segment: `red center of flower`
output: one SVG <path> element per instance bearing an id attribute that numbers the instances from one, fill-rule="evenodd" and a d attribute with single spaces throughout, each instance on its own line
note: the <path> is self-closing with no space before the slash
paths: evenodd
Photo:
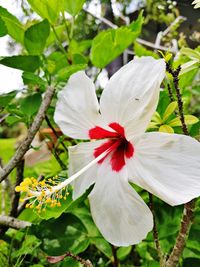
<path id="1" fill-rule="evenodd" d="M 114 132 L 112 131 L 106 130 L 98 126 L 95 127 L 89 130 L 89 135 L 90 139 L 105 139 L 103 138 L 110 139 L 95 149 L 93 155 L 94 153 L 95 158 L 107 150 L 109 150 L 107 154 L 104 158 L 99 161 L 99 163 L 102 163 L 110 154 L 110 163 L 113 171 L 119 172 L 125 165 L 125 158 L 130 158 L 133 156 L 134 152 L 134 148 L 132 144 L 128 141 L 126 140 L 124 128 L 119 124 L 117 123 L 110 123 L 109 126 L 111 128 L 115 131 Z"/>

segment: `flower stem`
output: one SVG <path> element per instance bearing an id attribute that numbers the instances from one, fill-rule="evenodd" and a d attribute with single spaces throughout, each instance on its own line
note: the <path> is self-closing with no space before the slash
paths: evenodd
<path id="1" fill-rule="evenodd" d="M 53 25 L 51 26 L 54 34 L 57 40 L 58 44 L 58 45 L 60 49 L 64 54 L 66 57 L 68 62 L 67 52 L 66 54 L 66 52 L 58 35 L 56 31 L 54 26 Z"/>
<path id="2" fill-rule="evenodd" d="M 119 262 L 117 256 L 117 250 L 115 246 L 113 245 L 111 245 L 112 249 L 113 259 L 113 267 L 118 267 L 119 266 Z"/>

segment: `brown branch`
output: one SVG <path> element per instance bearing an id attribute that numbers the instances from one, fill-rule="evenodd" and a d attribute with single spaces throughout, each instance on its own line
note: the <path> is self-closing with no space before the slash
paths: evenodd
<path id="1" fill-rule="evenodd" d="M 9 216 L 13 217 L 17 217 L 18 215 L 18 208 L 20 196 L 20 193 L 15 191 L 15 187 L 21 183 L 23 179 L 24 165 L 24 159 L 17 164 L 16 173 L 16 181 L 14 189 L 14 191 L 11 204 L 11 209 L 9 213 Z M 9 225 L 2 225 L 0 228 L 0 237 L 2 237 L 6 232 L 9 228 Z"/>
<path id="2" fill-rule="evenodd" d="M 19 201 L 20 197 L 20 193 L 15 191 L 14 190 L 14 195 L 12 200 L 11 209 L 9 215 L 15 217 L 17 217 L 18 213 L 17 211 L 18 209 Z M 15 186 L 14 188 L 20 184 L 23 180 L 24 166 L 24 160 L 22 160 L 17 164 L 16 169 L 16 181 Z"/>
<path id="3" fill-rule="evenodd" d="M 194 207 L 195 207 L 195 201 L 193 200 L 184 205 L 184 209 L 182 218 L 181 223 L 180 229 L 173 249 L 167 261 L 165 266 L 168 267 L 176 267 L 178 264 L 186 243 L 187 237 L 192 223 Z"/>
<path id="4" fill-rule="evenodd" d="M 32 225 L 30 224 L 32 223 L 24 221 L 16 219 L 16 218 L 9 216 L 4 215 L 0 215 L 0 224 L 1 226 L 5 226 L 6 228 L 9 227 L 16 229 L 21 229 L 25 228 Z"/>
<path id="5" fill-rule="evenodd" d="M 163 266 L 163 255 L 160 244 L 158 234 L 157 226 L 155 218 L 155 211 L 153 201 L 153 195 L 151 193 L 147 193 L 149 194 L 149 207 L 153 215 L 153 235 L 155 246 L 157 251 L 161 266 Z"/>
<path id="6" fill-rule="evenodd" d="M 178 264 L 186 243 L 187 238 L 189 233 L 193 218 L 193 216 L 195 205 L 195 200 L 192 200 L 184 205 L 184 208 L 180 226 L 180 229 L 176 239 L 175 244 L 169 257 L 165 265 L 167 267 L 176 267 Z M 178 77 L 181 69 L 180 66 L 175 70 L 173 70 L 169 64 L 167 62 L 166 67 L 167 71 L 172 75 L 173 79 L 174 87 L 175 87 L 178 104 L 179 113 L 182 126 L 183 133 L 186 135 L 189 135 L 187 127 L 185 123 L 184 115 L 182 98 L 179 86 L 179 79 Z"/>
<path id="7" fill-rule="evenodd" d="M 71 253 L 71 252 L 67 252 L 63 255 L 57 256 L 47 256 L 47 258 L 48 262 L 53 264 L 56 263 L 63 261 L 66 257 L 70 257 L 79 262 L 82 264 L 84 265 L 82 266 L 89 267 L 93 267 L 92 263 L 88 260 L 85 260 L 78 256 Z"/>
<path id="8" fill-rule="evenodd" d="M 19 161 L 21 161 L 23 157 L 28 150 L 30 146 L 32 141 L 40 127 L 49 106 L 53 97 L 55 90 L 55 88 L 50 86 L 46 91 L 41 105 L 36 116 L 35 117 L 33 122 L 28 131 L 27 137 L 25 139 L 18 148 L 15 154 L 11 159 L 7 165 L 2 169 L 0 169 L 0 181 L 1 183 L 14 168 L 15 168 Z"/>

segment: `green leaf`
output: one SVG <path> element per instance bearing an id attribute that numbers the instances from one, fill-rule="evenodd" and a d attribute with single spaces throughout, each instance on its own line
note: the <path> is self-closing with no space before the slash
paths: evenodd
<path id="1" fill-rule="evenodd" d="M 30 232 L 32 233 L 41 240 L 43 240 L 42 246 L 44 251 L 49 255 L 60 255 L 66 253 L 64 252 L 70 251 L 75 254 L 80 253 L 87 249 L 89 244 L 89 240 L 87 231 L 85 227 L 79 219 L 75 216 L 71 214 L 67 213 L 63 213 L 59 218 L 55 219 L 51 219 L 47 221 L 43 221 L 38 225 L 34 225 L 30 228 Z"/>
<path id="2" fill-rule="evenodd" d="M 166 109 L 163 115 L 163 121 L 166 121 L 169 117 L 175 110 L 176 109 L 178 104 L 177 105 L 177 101 L 173 101 L 175 102 L 170 103 Z"/>
<path id="3" fill-rule="evenodd" d="M 5 108 L 12 100 L 13 99 L 14 99 L 17 93 L 17 91 L 12 91 L 12 92 L 5 94 L 0 95 L 0 108 Z"/>
<path id="4" fill-rule="evenodd" d="M 152 51 L 147 49 L 143 46 L 140 44 L 136 42 L 134 44 L 134 51 L 136 55 L 140 57 L 143 56 L 151 56 L 155 58 L 156 59 L 160 58 L 159 57 L 157 54 Z"/>
<path id="5" fill-rule="evenodd" d="M 147 128 L 150 129 L 154 129 L 158 128 L 158 123 L 154 122 L 150 122 Z"/>
<path id="6" fill-rule="evenodd" d="M 112 255 L 112 249 L 109 243 L 104 239 L 94 223 L 88 208 L 87 209 L 86 205 L 82 205 L 75 209 L 71 210 L 71 214 L 72 213 L 78 218 L 79 218 L 87 230 L 88 231 L 88 235 L 90 238 L 90 242 L 96 246 L 104 255 L 110 259 L 111 259 Z"/>
<path id="7" fill-rule="evenodd" d="M 69 66 L 69 64 L 67 60 L 66 59 L 66 55 L 60 52 L 56 51 L 49 55 L 47 59 L 47 63 L 46 67 L 48 71 L 50 74 L 54 74 L 58 73 L 59 70 L 63 69 L 68 66 Z"/>
<path id="8" fill-rule="evenodd" d="M 160 114 L 156 111 L 153 115 L 151 120 L 154 122 L 158 123 L 158 124 L 162 123 L 162 120 Z"/>
<path id="9" fill-rule="evenodd" d="M 170 133 L 174 133 L 174 131 L 172 127 L 168 125 L 161 125 L 159 129 L 159 132 Z"/>
<path id="10" fill-rule="evenodd" d="M 77 15 L 80 11 L 82 8 L 85 1 L 86 0 L 64 0 L 64 7 L 65 11 L 66 11 L 73 16 Z"/>
<path id="11" fill-rule="evenodd" d="M 34 74 L 30 72 L 23 72 L 22 77 L 23 81 L 25 85 L 32 85 L 45 86 L 46 84 L 46 82 L 41 78 L 37 75 Z"/>
<path id="12" fill-rule="evenodd" d="M 120 247 L 117 251 L 117 257 L 119 260 L 123 260 L 131 253 L 132 247 L 133 246 L 129 246 L 127 247 Z"/>
<path id="13" fill-rule="evenodd" d="M 7 28 L 4 21 L 1 19 L 1 16 L 0 19 L 0 37 L 2 37 L 6 35 L 8 33 Z"/>
<path id="14" fill-rule="evenodd" d="M 21 56 L 4 57 L 4 58 L 0 60 L 0 64 L 13 68 L 19 69 L 25 71 L 31 72 L 35 72 L 40 66 L 40 60 L 38 56 L 23 56 L 19 55 Z"/>
<path id="15" fill-rule="evenodd" d="M 59 38 L 60 39 L 62 40 L 67 38 L 65 31 L 65 25 L 57 25 L 59 26 L 54 26 L 54 30 L 55 30 L 56 34 Z M 51 28 L 49 36 L 46 42 L 46 46 L 48 47 L 49 46 L 55 42 L 56 38 L 56 37 L 54 32 Z"/>
<path id="16" fill-rule="evenodd" d="M 34 55 L 41 55 L 45 47 L 47 38 L 48 38 L 50 31 L 50 27 L 49 23 L 47 19 L 46 19 L 41 22 L 33 25 L 26 30 L 24 38 L 24 43 L 25 47 L 29 53 L 29 54 Z"/>
<path id="17" fill-rule="evenodd" d="M 1 6 L 0 7 L 0 17 L 4 22 L 7 29 L 8 34 L 14 39 L 18 42 L 23 44 L 24 36 L 24 28 L 23 26 L 17 18 L 7 11 L 7 9 L 6 9 Z"/>
<path id="18" fill-rule="evenodd" d="M 185 124 L 188 125 L 192 125 L 198 122 L 199 120 L 198 118 L 192 115 L 184 115 L 185 120 Z M 172 120 L 167 124 L 173 127 L 182 126 L 182 124 L 180 118 L 176 118 Z"/>
<path id="19" fill-rule="evenodd" d="M 11 126 L 15 124 L 23 121 L 23 119 L 19 117 L 15 116 L 10 116 L 5 119 L 7 120 L 5 120 L 9 127 L 10 126 Z"/>
<path id="20" fill-rule="evenodd" d="M 188 48 L 182 48 L 180 51 L 181 54 L 185 55 L 190 58 L 193 59 L 198 59 L 196 60 L 200 61 L 200 52 L 196 50 Z"/>
<path id="21" fill-rule="evenodd" d="M 67 66 L 67 67 L 60 70 L 57 74 L 57 80 L 60 81 L 65 81 L 74 73 L 80 70 L 86 69 L 87 65 L 88 64 L 76 64 L 78 65 L 73 65 Z"/>
<path id="22" fill-rule="evenodd" d="M 195 69 L 198 69 L 199 67 L 199 62 L 196 60 L 192 60 L 188 62 L 183 64 L 182 66 L 181 64 L 181 70 L 180 75 L 182 75 L 186 73 Z"/>
<path id="23" fill-rule="evenodd" d="M 51 24 L 55 24 L 59 16 L 59 14 L 62 9 L 63 5 L 63 1 L 61 0 L 57 1 L 53 0 L 28 0 L 28 2 L 31 6 L 33 10 L 43 18 L 47 18 L 50 23 Z"/>
<path id="24" fill-rule="evenodd" d="M 104 31 L 103 31 L 97 35 L 94 39 L 92 43 L 92 47 L 90 56 L 93 64 L 97 67 L 102 68 L 104 67 L 120 55 L 138 36 L 140 34 L 143 21 L 143 18 L 141 14 L 140 14 L 137 20 L 130 25 L 128 26 L 121 27 L 117 29 L 111 29 Z"/>
<path id="25" fill-rule="evenodd" d="M 40 106 L 42 99 L 41 94 L 39 93 L 34 93 L 36 94 L 29 95 L 25 98 L 22 100 L 21 105 L 21 110 L 24 114 L 30 118 L 31 117 L 37 112 Z"/>
<path id="26" fill-rule="evenodd" d="M 38 239 L 33 235 L 26 235 L 21 247 L 17 250 L 16 250 L 12 253 L 12 257 L 17 258 L 18 258 L 23 255 L 32 254 L 34 249 L 35 250 L 38 246 L 39 247 L 42 242 L 42 241 Z"/>
<path id="27" fill-rule="evenodd" d="M 87 62 L 87 61 L 86 57 L 80 54 L 73 54 L 73 59 L 72 60 L 73 64 L 86 64 Z"/>

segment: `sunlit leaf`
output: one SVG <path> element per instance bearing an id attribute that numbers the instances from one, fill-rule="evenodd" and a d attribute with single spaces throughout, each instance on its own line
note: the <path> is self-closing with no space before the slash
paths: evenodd
<path id="1" fill-rule="evenodd" d="M 163 115 L 163 121 L 166 121 L 169 117 L 172 113 L 173 115 L 173 113 L 177 107 L 177 101 L 173 101 L 175 102 L 170 103 L 166 109 Z"/>
<path id="2" fill-rule="evenodd" d="M 168 125 L 161 125 L 159 129 L 159 132 L 170 133 L 174 133 L 174 132 L 173 128 Z"/>
<path id="3" fill-rule="evenodd" d="M 61 0 L 57 1 L 53 0 L 28 0 L 28 2 L 31 6 L 33 10 L 43 18 L 46 18 L 51 24 L 55 24 L 58 18 L 63 5 L 63 1 Z"/>
<path id="4" fill-rule="evenodd" d="M 192 115 L 184 115 L 184 117 L 186 125 L 192 125 L 198 122 L 199 120 L 198 118 Z M 179 126 L 183 126 L 182 125 L 180 118 L 176 118 L 172 120 L 167 124 L 173 127 Z"/>
<path id="5" fill-rule="evenodd" d="M 86 0 L 64 0 L 64 8 L 67 12 L 73 16 L 77 15 L 80 11 L 82 8 L 85 1 Z"/>
<path id="6" fill-rule="evenodd" d="M 4 22 L 7 29 L 8 34 L 14 39 L 18 42 L 23 44 L 24 36 L 24 27 L 18 19 L 13 15 L 6 10 L 8 9 L 6 9 L 1 6 L 0 7 L 0 17 Z"/>
<path id="7" fill-rule="evenodd" d="M 140 34 L 143 22 L 143 17 L 141 12 L 138 18 L 135 22 L 131 23 L 131 25 L 118 28 L 119 29 L 111 29 L 104 31 L 101 32 L 93 39 L 91 53 L 91 59 L 93 64 L 98 67 L 101 68 L 105 67 L 108 64 L 121 54 L 138 36 Z"/>

